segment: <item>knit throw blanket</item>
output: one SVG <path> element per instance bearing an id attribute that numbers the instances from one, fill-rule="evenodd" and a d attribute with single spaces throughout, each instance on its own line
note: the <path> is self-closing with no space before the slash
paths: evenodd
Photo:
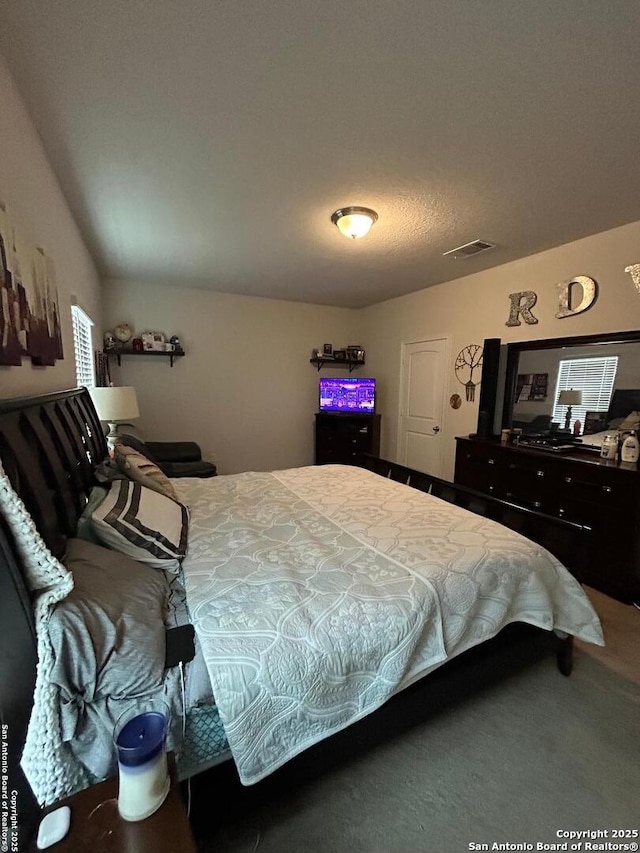
<path id="1" fill-rule="evenodd" d="M 54 605 L 67 596 L 73 587 L 73 576 L 46 547 L 22 501 L 14 491 L 0 463 L 0 511 L 7 522 L 13 536 L 25 573 L 26 584 L 35 597 L 33 602 L 37 641 L 38 662 L 33 706 L 21 763 L 25 775 L 40 805 L 47 805 L 86 786 L 88 782 L 81 766 L 76 763 L 63 743 L 60 724 L 58 688 L 50 682 L 54 659 L 47 626 Z"/>

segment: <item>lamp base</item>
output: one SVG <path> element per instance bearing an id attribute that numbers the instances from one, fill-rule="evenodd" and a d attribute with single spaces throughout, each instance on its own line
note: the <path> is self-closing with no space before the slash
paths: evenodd
<path id="1" fill-rule="evenodd" d="M 114 450 L 115 445 L 119 436 L 118 431 L 118 422 L 108 422 L 109 431 L 106 437 L 108 450 L 110 455 L 112 455 Z"/>
<path id="2" fill-rule="evenodd" d="M 571 406 L 569 406 L 567 410 L 567 412 L 565 416 L 565 423 L 564 427 L 566 431 L 570 431 L 570 426 L 572 410 Z"/>

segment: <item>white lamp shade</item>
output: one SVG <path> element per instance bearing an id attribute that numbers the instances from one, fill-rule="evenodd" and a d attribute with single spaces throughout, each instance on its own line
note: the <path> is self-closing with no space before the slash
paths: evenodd
<path id="1" fill-rule="evenodd" d="M 135 388 L 131 386 L 121 386 L 119 387 L 99 387 L 90 389 L 90 394 L 100 420 L 112 423 L 120 421 L 126 421 L 140 417 Z"/>
<path id="2" fill-rule="evenodd" d="M 567 389 L 559 391 L 558 403 L 559 405 L 578 406 L 582 404 L 582 395 L 581 390 Z"/>
<path id="3" fill-rule="evenodd" d="M 367 208 L 353 206 L 338 210 L 332 215 L 331 219 L 343 235 L 349 238 L 355 239 L 363 237 L 369 232 L 373 224 L 377 221 L 378 217 L 376 212 Z"/>

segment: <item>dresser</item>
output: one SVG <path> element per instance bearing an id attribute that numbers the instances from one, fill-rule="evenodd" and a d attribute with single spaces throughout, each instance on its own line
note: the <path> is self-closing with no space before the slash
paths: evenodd
<path id="1" fill-rule="evenodd" d="M 357 465 L 363 465 L 363 453 L 379 455 L 380 447 L 380 428 L 381 416 L 376 414 L 317 413 L 315 421 L 315 464 L 335 463 Z"/>
<path id="2" fill-rule="evenodd" d="M 590 528 L 590 547 L 580 564 L 571 567 L 578 580 L 623 601 L 640 601 L 640 472 L 637 465 L 603 460 L 584 451 L 557 454 L 544 450 L 506 445 L 490 439 L 458 437 L 456 451 L 455 482 L 526 508 L 581 524 Z"/>

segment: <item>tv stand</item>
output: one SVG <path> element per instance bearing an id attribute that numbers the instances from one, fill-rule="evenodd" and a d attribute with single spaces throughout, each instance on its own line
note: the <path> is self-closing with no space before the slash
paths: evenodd
<path id="1" fill-rule="evenodd" d="M 380 449 L 380 426 L 381 418 L 380 414 L 352 413 L 334 413 L 322 412 L 315 415 L 315 465 L 334 463 L 364 466 L 364 454 L 379 455 Z"/>

